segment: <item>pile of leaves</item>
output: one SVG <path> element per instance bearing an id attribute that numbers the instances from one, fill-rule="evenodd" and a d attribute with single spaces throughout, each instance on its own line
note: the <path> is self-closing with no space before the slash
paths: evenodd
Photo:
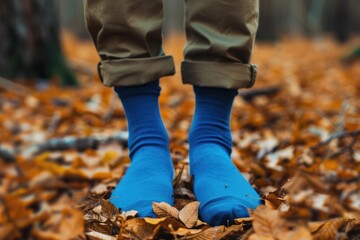
<path id="1" fill-rule="evenodd" d="M 192 117 L 194 104 L 191 86 L 182 86 L 179 75 L 162 80 L 161 111 L 171 138 L 171 152 L 176 172 L 174 181 L 175 205 L 171 206 L 165 203 L 153 203 L 153 208 L 158 218 L 138 218 L 136 211 L 122 212 L 109 202 L 110 193 L 125 172 L 130 162 L 127 151 L 126 121 L 123 109 L 112 90 L 101 86 L 94 67 L 99 59 L 91 43 L 84 43 L 65 35 L 64 46 L 68 56 L 82 83 L 82 87 L 75 89 L 63 89 L 56 86 L 10 84 L 1 78 L 0 104 L 0 239 L 92 239 L 96 240 L 137 239 L 306 239 L 360 239 L 360 90 L 360 61 L 345 65 L 340 60 L 354 45 L 351 41 L 346 45 L 339 45 L 328 39 L 316 42 L 304 39 L 285 39 L 274 44 L 257 44 L 253 62 L 259 63 L 258 81 L 254 89 L 240 90 L 234 104 L 231 123 L 233 139 L 233 162 L 261 195 L 265 204 L 250 212 L 250 217 L 236 219 L 233 226 L 210 226 L 198 219 L 198 203 L 192 191 L 192 180 L 189 175 L 187 133 Z M 178 67 L 181 60 L 183 38 L 168 38 L 166 49 L 174 55 Z"/>

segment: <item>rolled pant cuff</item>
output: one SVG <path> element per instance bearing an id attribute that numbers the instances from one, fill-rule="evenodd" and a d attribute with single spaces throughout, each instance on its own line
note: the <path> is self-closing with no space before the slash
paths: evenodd
<path id="1" fill-rule="evenodd" d="M 100 78 L 103 84 L 110 87 L 117 86 L 128 86 L 141 85 L 158 79 L 165 76 L 174 75 L 175 71 L 174 61 L 172 56 L 161 56 L 157 57 L 142 58 L 124 59 L 118 59 L 104 60 L 98 63 L 98 70 Z"/>
<path id="2" fill-rule="evenodd" d="M 190 84 L 198 86 L 209 87 L 215 87 L 231 89 L 245 88 L 249 88 L 253 86 L 256 80 L 257 72 L 257 66 L 250 64 L 235 63 L 215 62 L 191 61 L 186 60 L 182 62 L 181 66 L 182 78 L 184 84 Z"/>

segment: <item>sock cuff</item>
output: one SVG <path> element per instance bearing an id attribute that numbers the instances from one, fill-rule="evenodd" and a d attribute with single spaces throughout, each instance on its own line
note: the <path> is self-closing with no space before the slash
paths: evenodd
<path id="1" fill-rule="evenodd" d="M 212 98 L 216 97 L 222 99 L 233 99 L 237 94 L 238 96 L 238 90 L 236 89 L 231 89 L 212 87 L 205 87 L 195 86 L 194 84 L 193 88 L 195 95 L 200 96 L 212 97 Z"/>
<path id="2" fill-rule="evenodd" d="M 160 82 L 159 80 L 155 80 L 148 83 L 142 85 L 130 86 L 115 86 L 114 89 L 120 99 L 139 96 L 144 95 L 153 95 L 158 97 L 159 96 L 161 91 Z"/>

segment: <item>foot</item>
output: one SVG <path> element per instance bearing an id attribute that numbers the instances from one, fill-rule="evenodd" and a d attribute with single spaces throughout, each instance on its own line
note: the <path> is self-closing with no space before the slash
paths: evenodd
<path id="1" fill-rule="evenodd" d="M 206 222 L 213 226 L 233 224 L 235 218 L 248 217 L 249 213 L 248 209 L 255 209 L 260 203 L 260 197 L 245 178 L 241 174 L 231 160 L 226 150 L 215 144 L 202 144 L 199 149 L 193 149 L 194 154 L 192 154 L 190 170 L 194 178 L 194 192 L 197 199 L 201 204 L 199 210 L 201 218 Z"/>
<path id="2" fill-rule="evenodd" d="M 232 224 L 234 219 L 249 216 L 248 209 L 255 209 L 260 203 L 260 197 L 247 180 L 242 175 L 231 161 L 230 153 L 231 155 L 232 142 L 229 124 L 231 109 L 234 98 L 237 94 L 237 90 L 231 90 L 216 88 L 194 87 L 196 99 L 196 108 L 192 124 L 189 135 L 190 153 L 190 170 L 191 174 L 194 178 L 194 192 L 197 199 L 200 203 L 199 213 L 201 218 L 209 224 L 215 226 Z"/>
<path id="3" fill-rule="evenodd" d="M 155 217 L 152 207 L 152 202 L 166 202 L 172 205 L 173 203 L 173 197 L 172 178 L 173 169 L 169 152 L 159 149 L 155 149 L 151 147 L 145 147 L 138 150 L 138 153 L 132 158 L 132 162 L 124 177 L 121 180 L 113 192 L 110 200 L 115 206 L 123 211 L 135 210 L 138 211 L 139 217 Z"/>
<path id="4" fill-rule="evenodd" d="M 131 164 L 125 175 L 117 186 L 113 192 L 110 200 L 116 207 L 120 208 L 124 211 L 137 210 L 140 217 L 155 217 L 152 207 L 152 202 L 166 202 L 173 205 L 173 190 L 172 186 L 173 170 L 173 166 L 169 150 L 169 139 L 160 114 L 158 101 L 158 97 L 160 93 L 159 81 L 155 81 L 144 85 L 129 87 L 116 87 L 115 89 L 121 100 L 126 114 L 128 126 L 129 136 L 128 145 L 130 154 Z"/>

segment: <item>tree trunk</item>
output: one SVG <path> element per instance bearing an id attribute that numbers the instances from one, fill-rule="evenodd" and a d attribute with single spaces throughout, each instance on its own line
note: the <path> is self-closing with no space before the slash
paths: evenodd
<path id="1" fill-rule="evenodd" d="M 2 42 L 0 46 L 0 75 L 11 78 L 49 79 L 55 77 L 59 77 L 63 85 L 77 85 L 77 80 L 67 64 L 60 45 L 59 28 L 57 8 L 54 0 L 1 0 L 0 5 L 0 38 Z"/>

